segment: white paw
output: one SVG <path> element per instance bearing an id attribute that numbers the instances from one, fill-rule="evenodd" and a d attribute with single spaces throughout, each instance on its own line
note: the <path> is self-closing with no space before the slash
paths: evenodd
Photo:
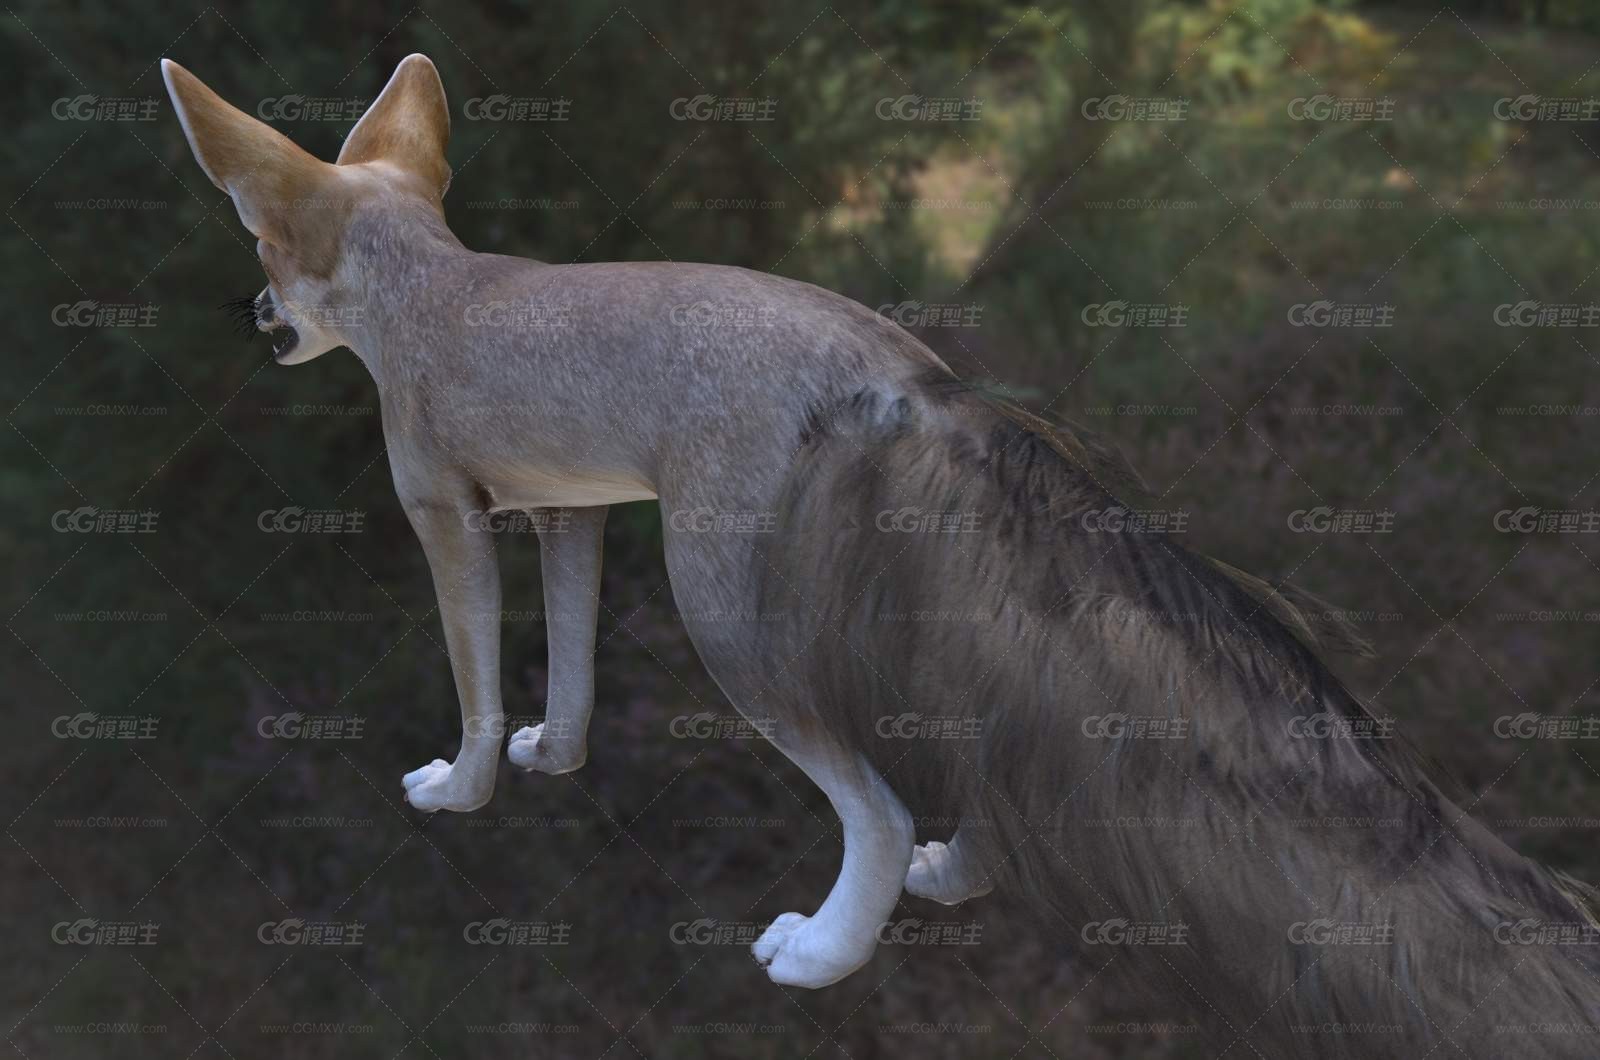
<path id="1" fill-rule="evenodd" d="M 913 895 L 949 905 L 954 905 L 973 897 L 989 893 L 993 885 L 987 880 L 974 884 L 962 877 L 970 873 L 970 867 L 958 863 L 947 844 L 935 841 L 914 847 L 912 859 L 905 881 L 905 890 Z"/>
<path id="2" fill-rule="evenodd" d="M 841 938 L 824 923 L 800 913 L 781 914 L 752 946 L 752 953 L 758 964 L 765 966 L 770 979 L 777 984 L 815 989 L 831 985 L 858 969 L 870 959 L 876 942 L 868 937 L 865 948 Z"/>
<path id="3" fill-rule="evenodd" d="M 402 780 L 406 801 L 418 809 L 429 813 L 444 809 L 461 812 L 476 810 L 489 801 L 493 788 L 493 773 L 488 772 L 486 785 L 481 776 L 473 778 L 465 768 L 458 772 L 455 766 L 439 758 L 430 763 L 403 776 Z M 471 784 L 463 784 L 463 776 L 476 782 Z"/>
<path id="4" fill-rule="evenodd" d="M 561 739 L 546 733 L 545 722 L 535 726 L 524 727 L 512 734 L 507 746 L 507 755 L 512 763 L 526 770 L 555 775 L 571 772 L 581 767 L 586 761 L 586 745 L 583 740 Z"/>

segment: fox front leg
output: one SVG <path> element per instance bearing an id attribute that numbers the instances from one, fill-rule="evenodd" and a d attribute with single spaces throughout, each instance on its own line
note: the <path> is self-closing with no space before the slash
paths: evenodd
<path id="1" fill-rule="evenodd" d="M 520 768 L 550 774 L 563 774 L 580 768 L 587 759 L 586 733 L 593 707 L 594 689 L 593 663 L 598 613 L 603 530 L 607 507 L 542 509 L 536 523 L 540 543 L 548 653 L 548 689 L 545 719 L 541 724 L 520 729 L 512 735 L 507 747 L 508 758 Z"/>
<path id="2" fill-rule="evenodd" d="M 407 802 L 429 813 L 441 809 L 463 812 L 481 808 L 492 797 L 504 724 L 499 681 L 501 587 L 493 534 L 472 517 L 474 506 L 470 500 L 403 498 L 404 509 L 422 545 L 430 567 L 448 653 L 461 710 L 463 734 L 460 751 L 452 764 L 439 758 L 402 778 Z"/>

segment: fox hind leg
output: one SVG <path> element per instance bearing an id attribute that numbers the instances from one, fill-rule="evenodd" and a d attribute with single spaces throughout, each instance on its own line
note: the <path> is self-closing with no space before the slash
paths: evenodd
<path id="1" fill-rule="evenodd" d="M 905 881 L 905 890 L 912 895 L 951 905 L 989 893 L 993 889 L 992 874 L 985 871 L 972 852 L 970 839 L 966 842 L 963 828 L 959 827 L 949 843 L 933 842 L 916 847 Z"/>
<path id="2" fill-rule="evenodd" d="M 885 781 L 857 754 L 831 749 L 805 748 L 780 747 L 828 797 L 843 826 L 845 851 L 839 878 L 816 914 L 787 913 L 777 917 L 752 947 L 752 953 L 775 983 L 816 989 L 836 982 L 868 962 L 876 948 L 879 929 L 888 919 L 899 897 L 912 855 L 914 833 L 911 815 Z"/>
<path id="3" fill-rule="evenodd" d="M 845 849 L 839 877 L 820 907 L 809 916 L 796 912 L 778 916 L 752 946 L 752 955 L 775 983 L 817 989 L 840 980 L 872 959 L 881 929 L 899 902 L 915 839 L 911 815 L 894 791 L 859 753 L 845 749 L 805 720 L 809 712 L 800 701 L 810 690 L 797 682 L 773 691 L 772 668 L 814 640 L 809 629 L 761 623 L 760 583 L 769 566 L 747 538 L 760 535 L 692 533 L 674 529 L 675 520 L 666 518 L 665 551 L 674 599 L 701 660 L 731 699 L 752 722 L 771 722 L 768 738 L 824 792 L 841 822 Z M 768 497 L 688 490 L 680 494 L 664 489 L 661 494 L 663 512 L 683 511 L 712 501 L 722 510 L 768 511 L 774 502 Z M 814 610 L 790 602 L 771 611 L 810 618 Z M 763 718 L 749 712 L 758 705 Z"/>

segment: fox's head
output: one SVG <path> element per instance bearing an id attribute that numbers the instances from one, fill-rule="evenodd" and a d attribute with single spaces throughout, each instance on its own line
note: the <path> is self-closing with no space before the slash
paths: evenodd
<path id="1" fill-rule="evenodd" d="M 359 220 L 380 215 L 417 216 L 438 224 L 442 221 L 442 197 L 451 175 L 445 156 L 449 133 L 448 105 L 439 75 L 427 57 L 414 53 L 400 63 L 387 85 L 352 130 L 333 164 L 313 157 L 271 127 L 228 104 L 192 74 L 171 60 L 162 60 L 163 77 L 193 154 L 210 180 L 232 198 L 242 224 L 257 238 L 257 252 L 269 283 L 253 305 L 256 327 L 274 334 L 274 357 L 280 364 L 302 363 L 349 342 L 348 327 L 360 318 L 359 263 L 350 260 L 350 230 Z"/>

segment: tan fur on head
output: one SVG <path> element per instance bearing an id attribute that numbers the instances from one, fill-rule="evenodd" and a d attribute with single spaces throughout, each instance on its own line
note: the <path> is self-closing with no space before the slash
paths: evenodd
<path id="1" fill-rule="evenodd" d="M 448 106 L 440 76 L 430 60 L 420 54 L 413 54 L 401 61 L 385 88 L 351 132 L 338 156 L 338 164 L 346 165 L 380 161 L 389 163 L 420 183 L 417 189 L 437 204 L 442 198 L 451 174 L 445 155 L 450 129 Z"/>
<path id="2" fill-rule="evenodd" d="M 315 158 L 268 125 L 230 105 L 185 68 L 168 59 L 162 59 L 163 78 L 195 158 L 213 183 L 232 197 L 242 223 L 258 238 L 292 256 L 300 268 L 325 279 L 337 269 L 341 237 L 351 214 L 363 198 L 389 190 L 422 198 L 439 211 L 450 173 L 445 154 L 449 133 L 448 105 L 438 73 L 427 57 L 415 53 L 401 62 L 386 87 L 350 133 L 335 165 Z"/>
<path id="3" fill-rule="evenodd" d="M 428 58 L 415 53 L 402 61 L 381 93 L 348 136 L 335 164 L 315 158 L 266 124 L 228 104 L 190 72 L 171 60 L 162 60 L 163 77 L 194 156 L 212 182 L 232 198 L 241 221 L 258 240 L 257 251 L 270 285 L 255 299 L 257 327 L 277 334 L 273 354 L 280 363 L 301 363 L 349 342 L 349 335 L 333 324 L 355 296 L 342 266 L 348 233 L 357 213 L 367 207 L 430 211 L 443 221 L 442 198 L 451 174 L 445 156 L 449 133 L 448 105 L 438 73 Z"/>
<path id="4" fill-rule="evenodd" d="M 339 234 L 352 206 L 347 193 L 343 192 L 333 166 L 317 159 L 262 122 L 229 105 L 190 72 L 171 60 L 162 60 L 163 77 L 195 159 L 214 184 L 232 197 L 242 223 L 258 238 L 280 248 L 290 249 L 305 269 L 324 277 L 332 274 L 337 264 Z"/>

